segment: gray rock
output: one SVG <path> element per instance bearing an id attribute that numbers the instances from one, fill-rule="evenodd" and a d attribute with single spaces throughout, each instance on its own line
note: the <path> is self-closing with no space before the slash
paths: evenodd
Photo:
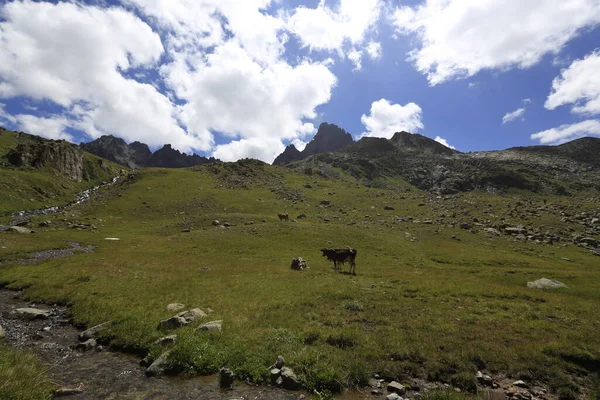
<path id="1" fill-rule="evenodd" d="M 395 393 L 399 395 L 403 395 L 406 391 L 406 388 L 401 384 L 399 382 L 393 381 L 387 385 L 387 388 L 388 392 Z"/>
<path id="2" fill-rule="evenodd" d="M 189 323 L 196 321 L 198 319 L 203 318 L 207 316 L 207 314 L 199 308 L 195 308 L 181 313 L 176 316 L 182 317 Z"/>
<path id="3" fill-rule="evenodd" d="M 169 362 L 170 351 L 167 351 L 162 354 L 146 369 L 145 374 L 148 376 L 155 376 L 163 374 L 167 370 Z"/>
<path id="4" fill-rule="evenodd" d="M 79 387 L 73 388 L 64 387 L 54 390 L 53 395 L 55 397 L 63 397 L 75 395 L 83 393 L 83 388 L 81 384 Z"/>
<path id="5" fill-rule="evenodd" d="M 114 321 L 108 321 L 88 329 L 80 333 L 78 337 L 80 341 L 86 341 L 96 336 L 98 332 L 109 327 L 113 326 L 115 323 Z"/>
<path id="6" fill-rule="evenodd" d="M 160 322 L 157 328 L 159 330 L 172 330 L 187 325 L 188 323 L 185 318 L 177 316 L 175 316 L 168 319 L 160 321 Z"/>
<path id="7" fill-rule="evenodd" d="M 402 397 L 395 393 L 392 393 L 386 396 L 386 400 L 402 400 Z"/>
<path id="8" fill-rule="evenodd" d="M 97 346 L 97 344 L 96 340 L 92 338 L 93 339 L 88 339 L 87 341 L 79 343 L 75 345 L 75 349 L 82 351 L 88 351 L 92 349 Z"/>
<path id="9" fill-rule="evenodd" d="M 277 381 L 281 374 L 281 370 L 277 368 L 274 368 L 270 370 L 270 376 L 271 382 L 272 384 L 276 384 Z"/>
<path id="10" fill-rule="evenodd" d="M 175 342 L 178 336 L 179 335 L 174 334 L 172 335 L 170 335 L 162 337 L 158 339 L 153 343 L 155 344 L 166 344 Z"/>
<path id="11" fill-rule="evenodd" d="M 221 331 L 222 329 L 222 321 L 220 320 L 215 320 L 217 321 L 213 321 L 205 323 L 201 325 L 197 328 L 197 330 L 202 331 Z"/>
<path id="12" fill-rule="evenodd" d="M 25 308 L 19 308 L 15 310 L 11 313 L 14 317 L 30 320 L 41 319 L 45 319 L 49 318 L 51 314 L 51 310 L 46 310 L 34 308 L 27 307 Z"/>
<path id="13" fill-rule="evenodd" d="M 384 210 L 392 211 L 396 209 L 392 206 L 388 206 L 390 205 L 386 206 L 385 205 Z"/>
<path id="14" fill-rule="evenodd" d="M 9 229 L 9 231 L 18 233 L 23 234 L 29 234 L 34 233 L 34 231 L 30 229 L 25 227 L 15 226 L 11 226 Z"/>
<path id="15" fill-rule="evenodd" d="M 527 233 L 527 231 L 525 228 L 521 227 L 505 227 L 504 230 L 505 234 L 510 235 L 523 235 Z"/>
<path id="16" fill-rule="evenodd" d="M 544 289 L 568 288 L 567 287 L 567 286 L 561 282 L 560 281 L 552 280 L 545 278 L 544 278 L 531 282 L 527 282 L 527 288 Z"/>
<path id="17" fill-rule="evenodd" d="M 488 227 L 490 228 L 485 228 L 484 231 L 486 233 L 495 236 L 501 236 L 501 232 L 498 230 L 494 228 Z"/>
<path id="18" fill-rule="evenodd" d="M 172 304 L 168 304 L 166 308 L 167 308 L 168 311 L 178 311 L 184 308 L 185 306 L 184 304 L 178 303 L 170 303 Z"/>
<path id="19" fill-rule="evenodd" d="M 212 223 L 213 226 L 219 226 L 220 224 L 221 223 L 217 220 L 213 220 Z"/>
<path id="20" fill-rule="evenodd" d="M 235 375 L 234 374 L 230 369 L 226 368 L 221 368 L 219 372 L 219 384 L 221 388 L 229 388 L 232 386 L 235 379 Z"/>
<path id="21" fill-rule="evenodd" d="M 529 385 L 522 380 L 518 380 L 514 382 L 513 381 L 512 385 L 517 387 L 524 388 L 529 388 Z"/>
<path id="22" fill-rule="evenodd" d="M 329 200 L 321 200 L 320 203 L 320 205 L 330 205 L 331 203 L 331 201 Z"/>
<path id="23" fill-rule="evenodd" d="M 300 388 L 300 382 L 292 369 L 284 366 L 281 370 L 282 385 L 281 386 L 286 389 L 291 390 L 296 390 Z"/>
<path id="24" fill-rule="evenodd" d="M 276 368 L 278 369 L 282 369 L 285 365 L 285 358 L 284 360 L 283 356 L 279 355 L 277 358 L 275 365 Z"/>

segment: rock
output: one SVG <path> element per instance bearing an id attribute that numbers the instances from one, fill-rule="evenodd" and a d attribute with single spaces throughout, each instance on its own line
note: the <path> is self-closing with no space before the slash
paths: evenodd
<path id="1" fill-rule="evenodd" d="M 166 308 L 167 308 L 168 311 L 178 311 L 184 308 L 185 306 L 184 304 L 178 303 L 170 303 L 172 304 L 168 304 Z"/>
<path id="2" fill-rule="evenodd" d="M 10 314 L 16 317 L 29 320 L 41 319 L 45 319 L 49 318 L 51 314 L 51 310 L 44 310 L 35 308 L 31 308 L 27 307 L 28 308 L 19 308 L 14 311 Z"/>
<path id="3" fill-rule="evenodd" d="M 277 368 L 274 368 L 270 370 L 270 376 L 271 382 L 272 384 L 276 384 L 277 381 L 281 374 L 281 370 Z"/>
<path id="4" fill-rule="evenodd" d="M 390 205 L 386 206 L 385 205 L 384 210 L 392 211 L 396 209 L 392 206 L 388 206 Z"/>
<path id="5" fill-rule="evenodd" d="M 582 238 L 579 242 L 592 247 L 600 247 L 600 240 L 598 240 L 593 238 L 585 237 L 587 238 Z"/>
<path id="6" fill-rule="evenodd" d="M 206 317 L 206 314 L 200 308 L 195 308 L 190 310 L 181 312 L 174 316 L 166 320 L 162 320 L 159 324 L 157 329 L 162 330 L 170 330 L 178 328 L 189 324 L 200 318 Z"/>
<path id="7" fill-rule="evenodd" d="M 276 368 L 278 369 L 282 369 L 285 365 L 285 358 L 284 360 L 283 356 L 279 355 L 277 358 L 275 365 Z"/>
<path id="8" fill-rule="evenodd" d="M 28 228 L 19 226 L 11 226 L 9 229 L 9 231 L 18 233 L 23 234 L 29 234 L 34 233 L 34 231 Z"/>
<path id="9" fill-rule="evenodd" d="M 460 229 L 467 230 L 469 230 L 471 228 L 470 224 L 466 223 L 461 223 L 460 225 Z"/>
<path id="10" fill-rule="evenodd" d="M 399 395 L 395 393 L 392 393 L 388 395 L 387 394 L 386 399 L 389 400 L 402 400 L 402 397 Z"/>
<path id="11" fill-rule="evenodd" d="M 377 396 L 381 395 L 383 393 L 378 389 L 372 389 L 371 392 L 372 395 Z"/>
<path id="12" fill-rule="evenodd" d="M 213 220 L 212 222 L 212 226 L 219 226 L 220 224 L 221 223 L 217 220 Z"/>
<path id="13" fill-rule="evenodd" d="M 300 257 L 296 258 L 294 258 L 291 263 L 291 269 L 294 270 L 300 271 L 304 269 L 308 268 L 306 261 L 304 260 Z"/>
<path id="14" fill-rule="evenodd" d="M 120 241 L 120 238 L 116 238 L 108 237 L 110 238 L 105 238 L 105 240 L 110 241 Z"/>
<path id="15" fill-rule="evenodd" d="M 163 374 L 166 370 L 168 366 L 169 361 L 170 351 L 167 351 L 162 354 L 146 369 L 145 374 L 150 377 L 159 375 Z"/>
<path id="16" fill-rule="evenodd" d="M 282 387 L 288 390 L 296 390 L 300 388 L 300 382 L 292 369 L 287 367 L 284 367 L 281 369 Z"/>
<path id="17" fill-rule="evenodd" d="M 176 338 L 177 340 L 178 335 L 174 334 L 172 335 L 170 335 L 162 337 L 158 339 L 153 343 L 155 344 L 166 344 L 175 342 Z"/>
<path id="18" fill-rule="evenodd" d="M 51 221 L 47 220 L 46 221 L 42 221 L 38 223 L 38 226 L 41 227 L 47 227 L 51 225 Z"/>
<path id="19" fill-rule="evenodd" d="M 109 327 L 114 325 L 116 323 L 113 321 L 108 321 L 88 329 L 83 332 L 80 333 L 78 337 L 80 341 L 86 341 L 95 337 L 98 332 Z"/>
<path id="20" fill-rule="evenodd" d="M 301 214 L 296 217 L 298 220 L 305 219 L 308 217 L 304 214 Z"/>
<path id="21" fill-rule="evenodd" d="M 519 235 L 519 234 L 523 235 L 527 233 L 527 231 L 525 228 L 521 227 L 505 227 L 504 230 L 505 234 L 510 235 Z"/>
<path id="22" fill-rule="evenodd" d="M 329 200 L 321 200 L 319 204 L 322 205 L 323 205 L 327 206 L 331 204 L 331 201 Z"/>
<path id="23" fill-rule="evenodd" d="M 563 288 L 567 288 L 567 286 L 561 282 L 559 281 L 552 280 L 545 278 L 544 278 L 531 282 L 527 282 L 527 287 L 531 288 L 542 289 L 550 289 Z"/>
<path id="24" fill-rule="evenodd" d="M 56 397 L 63 397 L 75 395 L 83 393 L 83 385 L 79 385 L 78 387 L 74 388 L 63 387 L 55 390 L 53 392 L 53 396 Z"/>
<path id="25" fill-rule="evenodd" d="M 180 232 L 185 233 L 189 233 L 191 232 L 191 228 L 185 228 Z"/>
<path id="26" fill-rule="evenodd" d="M 491 376 L 487 375 L 482 375 L 480 379 L 479 380 L 480 383 L 486 386 L 492 386 L 493 384 L 493 379 Z"/>
<path id="27" fill-rule="evenodd" d="M 213 321 L 200 325 L 197 329 L 197 330 L 202 331 L 221 331 L 222 329 L 222 321 L 220 320 L 215 320 L 217 321 Z"/>
<path id="28" fill-rule="evenodd" d="M 484 229 L 484 232 L 493 236 L 501 236 L 501 232 L 498 230 L 494 228 L 489 227 Z"/>
<path id="29" fill-rule="evenodd" d="M 514 382 L 513 381 L 512 385 L 517 387 L 524 388 L 529 388 L 529 385 L 522 380 L 518 380 Z"/>
<path id="30" fill-rule="evenodd" d="M 4 339 L 6 335 L 4 328 L 0 325 L 0 341 Z"/>
<path id="31" fill-rule="evenodd" d="M 84 342 L 79 343 L 75 345 L 75 349 L 82 351 L 87 351 L 92 349 L 97 346 L 97 343 L 95 339 L 91 338 Z"/>
<path id="32" fill-rule="evenodd" d="M 235 379 L 235 375 L 234 374 L 230 369 L 226 368 L 221 368 L 219 371 L 219 384 L 221 388 L 229 388 L 232 386 Z"/>
<path id="33" fill-rule="evenodd" d="M 387 385 L 387 388 L 388 392 L 395 393 L 399 395 L 402 395 L 406 392 L 406 388 L 401 384 L 395 381 L 393 381 Z"/>
<path id="34" fill-rule="evenodd" d="M 594 218 L 591 220 L 591 224 L 594 225 L 599 224 L 600 222 L 600 218 Z"/>

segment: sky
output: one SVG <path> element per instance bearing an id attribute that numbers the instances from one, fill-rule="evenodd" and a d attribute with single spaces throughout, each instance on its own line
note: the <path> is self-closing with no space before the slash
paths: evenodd
<path id="1" fill-rule="evenodd" d="M 554 145 L 585 136 L 600 136 L 600 0 L 172 0 L 0 1 L 0 126 L 54 139 L 86 142 L 108 134 L 146 143 L 154 150 L 168 144 L 181 151 L 231 161 L 253 157 L 269 163 L 291 143 L 301 150 L 314 135 L 321 121 L 337 124 L 358 139 L 367 136 L 389 138 L 399 130 L 422 134 L 463 152 L 504 149 L 515 146 Z"/>

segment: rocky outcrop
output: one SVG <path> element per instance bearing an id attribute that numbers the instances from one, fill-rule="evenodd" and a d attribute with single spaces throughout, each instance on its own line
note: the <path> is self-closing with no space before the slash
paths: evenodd
<path id="1" fill-rule="evenodd" d="M 282 154 L 277 157 L 272 165 L 285 165 L 295 161 L 303 160 L 313 155 L 323 153 L 332 152 L 354 143 L 352 136 L 343 129 L 333 124 L 323 123 L 319 126 L 317 133 L 313 138 L 306 146 L 302 152 L 298 151 L 294 145 L 289 145 Z"/>
<path id="2" fill-rule="evenodd" d="M 149 147 L 145 144 L 138 141 L 128 144 L 122 139 L 110 135 L 106 135 L 88 143 L 81 143 L 80 147 L 85 151 L 127 167 L 132 168 L 152 167 L 175 168 L 181 168 L 218 162 L 218 159 L 201 157 L 195 154 L 189 155 L 180 152 L 174 149 L 169 143 L 154 153 L 152 153 Z"/>
<path id="3" fill-rule="evenodd" d="M 414 149 L 424 151 L 429 151 L 435 154 L 440 154 L 451 155 L 458 152 L 457 151 L 447 147 L 434 140 L 419 134 L 412 134 L 405 131 L 395 133 L 393 137 L 389 140 L 395 145 L 407 149 Z"/>

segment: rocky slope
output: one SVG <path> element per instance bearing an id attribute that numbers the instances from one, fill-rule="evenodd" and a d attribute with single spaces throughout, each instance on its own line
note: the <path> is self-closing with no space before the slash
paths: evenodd
<path id="1" fill-rule="evenodd" d="M 322 123 L 313 139 L 306 146 L 302 152 L 298 151 L 294 145 L 289 145 L 282 154 L 277 157 L 272 165 L 285 165 L 295 161 L 302 160 L 316 154 L 335 151 L 354 143 L 352 136 L 344 130 L 333 124 Z"/>
<path id="2" fill-rule="evenodd" d="M 399 132 L 390 139 L 365 137 L 333 152 L 320 152 L 311 157 L 304 157 L 300 160 L 281 162 L 291 167 L 304 168 L 310 167 L 320 168 L 325 166 L 340 168 L 359 178 L 374 182 L 386 177 L 399 176 L 421 189 L 440 194 L 448 194 L 479 189 L 491 191 L 514 189 L 568 195 L 575 191 L 587 190 L 600 191 L 600 139 L 583 138 L 558 146 L 538 146 L 514 148 L 505 150 L 470 153 L 461 153 L 422 135 Z M 286 150 L 289 159 L 294 159 L 294 152 Z"/>
<path id="3" fill-rule="evenodd" d="M 151 167 L 177 168 L 188 167 L 217 162 L 215 158 L 209 158 L 201 157 L 195 154 L 191 156 L 180 152 L 174 149 L 168 144 L 154 153 L 153 154 L 146 144 L 138 142 L 128 144 L 122 139 L 108 134 L 88 143 L 81 143 L 79 147 L 88 152 L 130 168 Z"/>

